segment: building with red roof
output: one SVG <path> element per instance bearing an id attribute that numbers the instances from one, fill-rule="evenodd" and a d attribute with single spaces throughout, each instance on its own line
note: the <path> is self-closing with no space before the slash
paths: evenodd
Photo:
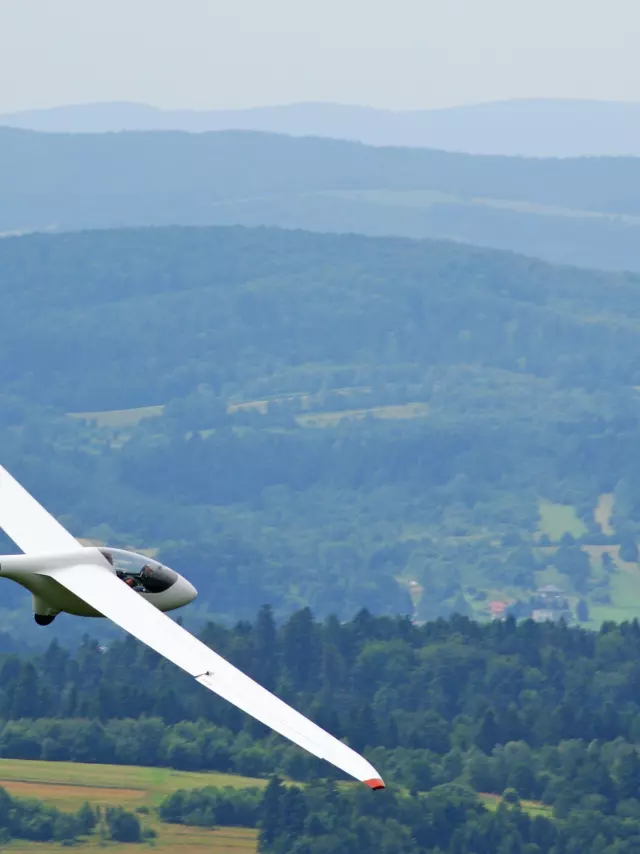
<path id="1" fill-rule="evenodd" d="M 508 606 L 508 604 L 502 601 L 493 601 L 489 603 L 489 610 L 493 619 L 503 619 L 505 615 L 505 612 Z"/>

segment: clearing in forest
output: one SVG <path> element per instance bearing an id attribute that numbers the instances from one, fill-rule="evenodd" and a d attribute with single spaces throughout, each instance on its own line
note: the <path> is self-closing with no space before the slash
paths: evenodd
<path id="1" fill-rule="evenodd" d="M 594 518 L 596 522 L 600 527 L 604 535 L 609 536 L 613 535 L 614 530 L 611 524 L 611 520 L 614 504 L 614 493 L 606 493 L 599 496 L 598 503 L 594 511 Z"/>
<path id="2" fill-rule="evenodd" d="M 566 532 L 570 534 L 577 539 L 587 533 L 587 527 L 577 514 L 575 508 L 571 505 L 564 505 L 541 499 L 539 503 L 539 512 L 540 516 L 539 527 L 540 534 L 545 534 L 553 541 L 559 541 Z"/>

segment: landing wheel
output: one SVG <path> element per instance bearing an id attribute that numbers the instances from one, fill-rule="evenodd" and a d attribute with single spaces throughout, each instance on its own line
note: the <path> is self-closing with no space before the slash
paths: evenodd
<path id="1" fill-rule="evenodd" d="M 34 614 L 34 618 L 36 623 L 41 626 L 46 626 L 51 624 L 55 618 L 56 615 L 46 615 Z"/>

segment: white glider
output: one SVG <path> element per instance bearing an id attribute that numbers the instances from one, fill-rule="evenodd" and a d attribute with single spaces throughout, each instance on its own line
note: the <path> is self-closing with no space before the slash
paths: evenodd
<path id="1" fill-rule="evenodd" d="M 32 593 L 35 620 L 39 625 L 47 625 L 61 612 L 82 616 L 107 618 L 187 672 L 203 685 L 312 754 L 326 760 L 373 789 L 383 789 L 384 784 L 375 768 L 360 755 L 296 711 L 225 660 L 163 613 L 186 605 L 196 597 L 197 591 L 184 577 L 148 557 L 119 549 L 88 547 L 82 545 L 21 486 L 4 468 L 0 465 L 0 526 L 25 554 L 0 556 L 0 576 L 17 582 Z"/>

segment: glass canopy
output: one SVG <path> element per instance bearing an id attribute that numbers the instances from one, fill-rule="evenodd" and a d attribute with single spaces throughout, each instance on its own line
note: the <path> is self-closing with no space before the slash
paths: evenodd
<path id="1" fill-rule="evenodd" d="M 138 592 L 159 593 L 168 589 L 178 580 L 178 574 L 169 568 L 146 556 L 119 549 L 106 548 L 99 550 L 114 568 L 118 577 Z"/>

